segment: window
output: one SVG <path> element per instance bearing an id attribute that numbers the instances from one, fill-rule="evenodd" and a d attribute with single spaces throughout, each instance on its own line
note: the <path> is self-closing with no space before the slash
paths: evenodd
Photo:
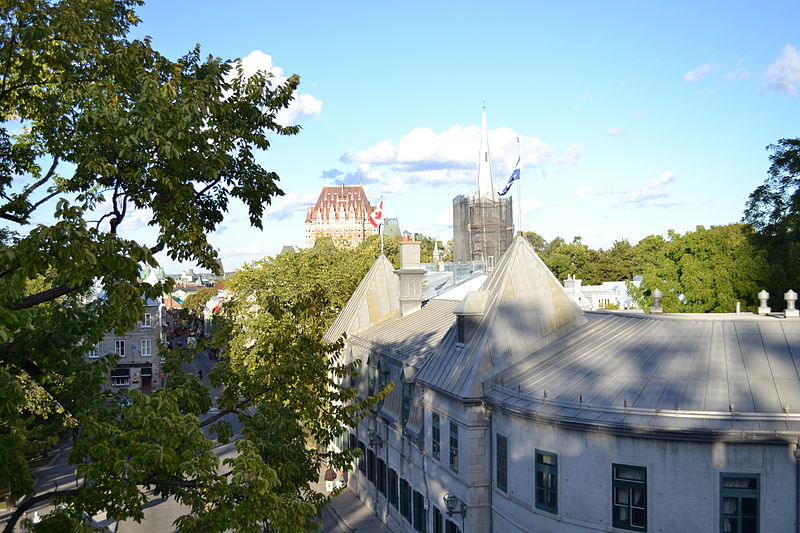
<path id="1" fill-rule="evenodd" d="M 398 477 L 396 472 L 393 468 L 388 468 L 388 472 L 387 479 L 388 483 L 387 490 L 387 498 L 390 504 L 396 508 L 397 508 L 398 504 Z"/>
<path id="2" fill-rule="evenodd" d="M 366 448 L 364 443 L 359 440 L 358 443 L 358 447 L 361 452 L 358 459 L 358 469 L 362 474 L 366 474 Z"/>
<path id="3" fill-rule="evenodd" d="M 411 523 L 411 488 L 408 482 L 401 478 L 399 482 L 400 494 L 400 512 L 403 517 Z"/>
<path id="4" fill-rule="evenodd" d="M 646 531 L 647 525 L 647 491 L 646 468 L 626 465 L 612 464 L 612 488 L 613 500 L 612 515 L 614 527 L 639 531 Z"/>
<path id="5" fill-rule="evenodd" d="M 507 438 L 497 433 L 496 438 L 496 480 L 497 488 L 507 493 L 507 477 L 508 457 Z"/>
<path id="6" fill-rule="evenodd" d="M 357 446 L 357 438 L 355 434 L 351 433 L 349 435 L 349 448 L 354 450 Z"/>
<path id="7" fill-rule="evenodd" d="M 450 440 L 449 459 L 449 463 L 450 469 L 457 473 L 458 471 L 458 456 L 459 452 L 458 445 L 458 426 L 454 422 L 450 422 Z"/>
<path id="8" fill-rule="evenodd" d="M 110 377 L 112 386 L 119 387 L 124 386 L 128 386 L 130 382 L 130 368 L 113 368 Z"/>
<path id="9" fill-rule="evenodd" d="M 141 324 L 141 327 L 146 328 L 150 328 L 151 326 L 151 314 L 149 313 L 145 313 Z"/>
<path id="10" fill-rule="evenodd" d="M 408 421 L 410 413 L 411 408 L 412 392 L 412 386 L 403 379 L 402 382 L 402 425 L 405 426 Z"/>
<path id="11" fill-rule="evenodd" d="M 141 355 L 144 357 L 150 357 L 152 354 L 152 339 L 141 339 Z"/>
<path id="12" fill-rule="evenodd" d="M 422 494 L 414 490 L 413 495 L 413 526 L 416 531 L 420 532 L 424 532 L 427 530 L 426 523 L 426 511 L 424 507 L 424 498 Z"/>
<path id="13" fill-rule="evenodd" d="M 457 316 L 456 324 L 457 328 L 457 338 L 456 342 L 459 344 L 465 344 L 465 328 L 466 330 L 465 321 L 465 316 Z"/>
<path id="14" fill-rule="evenodd" d="M 386 479 L 387 471 L 386 464 L 383 459 L 379 458 L 377 460 L 377 483 L 376 483 L 378 491 L 386 496 Z"/>
<path id="15" fill-rule="evenodd" d="M 119 355 L 120 357 L 124 357 L 125 355 L 125 341 L 123 340 L 115 340 L 115 354 Z"/>
<path id="16" fill-rule="evenodd" d="M 460 528 L 453 522 L 447 519 L 446 524 L 446 533 L 461 533 Z"/>
<path id="17" fill-rule="evenodd" d="M 376 355 L 372 355 L 369 359 L 368 368 L 368 394 L 372 396 L 376 394 L 376 388 L 378 384 L 378 377 L 379 373 L 378 364 L 378 359 Z"/>
<path id="18" fill-rule="evenodd" d="M 439 461 L 440 457 L 440 419 L 438 413 L 432 413 L 432 456 Z"/>
<path id="19" fill-rule="evenodd" d="M 376 475 L 376 457 L 374 452 L 371 448 L 367 452 L 367 478 L 370 482 L 375 483 Z"/>
<path id="20" fill-rule="evenodd" d="M 536 508 L 553 513 L 558 513 L 557 502 L 557 492 L 558 488 L 557 481 L 557 455 L 536 449 L 535 454 L 535 504 Z"/>
<path id="21" fill-rule="evenodd" d="M 759 474 L 736 474 L 722 473 L 721 478 L 721 533 L 759 533 Z"/>
<path id="22" fill-rule="evenodd" d="M 88 354 L 87 354 L 89 358 L 99 358 L 100 356 L 101 351 L 102 347 L 102 342 L 101 342 L 96 345 L 96 346 L 89 350 Z"/>
<path id="23" fill-rule="evenodd" d="M 444 519 L 442 513 L 438 508 L 434 506 L 433 509 L 433 533 L 444 533 L 443 524 Z"/>

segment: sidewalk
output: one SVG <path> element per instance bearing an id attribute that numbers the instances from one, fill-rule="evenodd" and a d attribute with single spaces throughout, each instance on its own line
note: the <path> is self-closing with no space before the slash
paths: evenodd
<path id="1" fill-rule="evenodd" d="M 332 499 L 330 505 L 323 510 L 323 533 L 349 533 L 353 532 L 364 533 L 388 533 L 392 531 L 368 509 L 349 488 L 345 488 L 342 493 Z"/>

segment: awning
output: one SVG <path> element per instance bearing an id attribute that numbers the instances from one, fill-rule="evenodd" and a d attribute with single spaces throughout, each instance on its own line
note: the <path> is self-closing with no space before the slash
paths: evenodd
<path id="1" fill-rule="evenodd" d="M 111 378 L 118 378 L 125 377 L 129 378 L 130 376 L 130 368 L 114 368 L 111 372 Z"/>

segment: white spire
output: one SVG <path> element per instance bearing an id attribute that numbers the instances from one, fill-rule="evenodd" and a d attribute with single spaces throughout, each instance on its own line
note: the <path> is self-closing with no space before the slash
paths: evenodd
<path id="1" fill-rule="evenodd" d="M 485 102 L 484 101 L 482 116 L 481 141 L 479 155 L 477 185 L 476 196 L 480 198 L 485 198 L 493 200 L 496 199 L 491 167 L 491 159 L 488 141 L 488 131 Z"/>

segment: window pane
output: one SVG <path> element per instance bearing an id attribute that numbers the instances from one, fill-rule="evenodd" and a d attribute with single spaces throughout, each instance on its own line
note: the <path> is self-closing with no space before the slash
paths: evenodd
<path id="1" fill-rule="evenodd" d="M 643 509 L 633 508 L 631 512 L 632 518 L 631 523 L 633 526 L 644 527 L 646 526 L 646 514 Z"/>
<path id="2" fill-rule="evenodd" d="M 645 477 L 645 472 L 643 468 L 621 466 L 617 466 L 615 469 L 615 476 L 617 479 L 637 481 L 644 481 Z"/>
<path id="3" fill-rule="evenodd" d="M 758 533 L 758 522 L 757 518 L 749 517 L 751 518 L 742 518 L 741 523 L 741 533 Z"/>
<path id="4" fill-rule="evenodd" d="M 631 491 L 632 495 L 632 505 L 639 507 L 643 507 L 645 504 L 644 491 L 638 489 L 634 489 Z"/>
<path id="5" fill-rule="evenodd" d="M 629 497 L 630 493 L 628 488 L 615 487 L 615 503 L 620 504 L 629 505 Z"/>
<path id="6" fill-rule="evenodd" d="M 627 523 L 629 516 L 628 511 L 629 511 L 628 507 L 624 506 L 614 506 L 615 520 Z"/>

